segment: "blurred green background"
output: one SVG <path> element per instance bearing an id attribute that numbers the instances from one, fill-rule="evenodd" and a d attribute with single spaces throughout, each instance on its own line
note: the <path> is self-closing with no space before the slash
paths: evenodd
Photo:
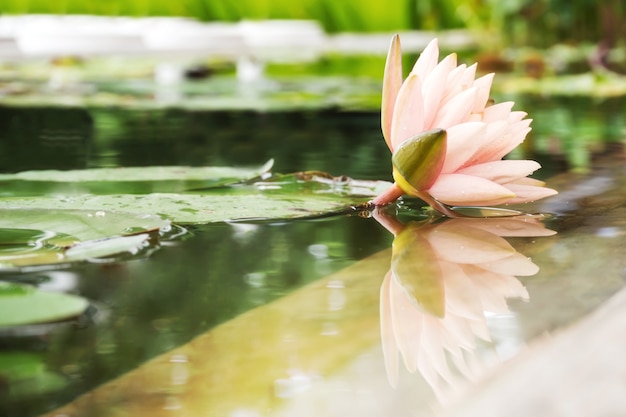
<path id="1" fill-rule="evenodd" d="M 509 43 L 539 46 L 548 46 L 558 42 L 603 41 L 611 46 L 623 39 L 626 32 L 626 2 L 622 0 L 442 0 L 390 0 L 385 2 L 376 0 L 303 0 L 295 2 L 290 0 L 186 0 L 178 2 L 162 0 L 1 0 L 0 13 L 7 14 L 41 13 L 60 14 L 88 14 L 118 16 L 179 16 L 192 17 L 204 21 L 237 21 L 243 19 L 317 19 L 327 32 L 353 31 L 364 32 L 414 30 L 437 30 L 462 28 L 499 33 Z"/>

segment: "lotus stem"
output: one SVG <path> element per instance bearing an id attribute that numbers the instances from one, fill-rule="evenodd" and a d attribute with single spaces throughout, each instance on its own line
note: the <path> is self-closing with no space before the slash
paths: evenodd
<path id="1" fill-rule="evenodd" d="M 398 185 L 394 183 L 391 187 L 373 199 L 370 203 L 378 207 L 386 205 L 391 203 L 395 201 L 405 193 Z"/>

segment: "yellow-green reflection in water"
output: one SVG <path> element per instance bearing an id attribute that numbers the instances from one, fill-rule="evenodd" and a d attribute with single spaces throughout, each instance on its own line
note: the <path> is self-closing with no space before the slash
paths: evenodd
<path id="1" fill-rule="evenodd" d="M 440 399 L 443 395 L 439 377 L 446 381 L 462 376 L 474 378 L 476 373 L 467 360 L 477 345 L 475 338 L 490 340 L 483 310 L 508 314 L 505 297 L 528 297 L 523 286 L 512 274 L 527 275 L 537 272 L 537 267 L 499 236 L 546 236 L 554 233 L 533 218 L 457 219 L 439 222 L 425 221 L 403 225 L 396 218 L 375 214 L 376 218 L 396 235 L 392 251 L 383 251 L 267 305 L 254 309 L 199 336 L 189 343 L 155 358 L 136 369 L 84 395 L 51 415 L 170 416 L 334 415 L 356 410 L 363 415 L 374 415 L 389 408 L 389 402 L 400 394 L 391 387 L 398 382 L 398 363 L 396 349 L 400 352 L 409 371 L 419 371 L 432 389 L 422 386 L 419 395 L 433 403 L 432 390 Z M 446 352 L 450 353 L 461 373 L 454 376 L 447 365 Z M 345 372 L 361 372 L 362 376 L 342 377 Z M 381 328 L 384 356 L 380 355 Z M 480 366 L 481 359 L 475 358 L 474 367 Z M 393 384 L 387 384 L 386 371 Z"/>
<path id="2" fill-rule="evenodd" d="M 90 392 L 50 415 L 168 416 L 173 415 L 198 416 L 228 416 L 245 411 L 259 416 L 280 405 L 282 397 L 289 397 L 293 391 L 329 374 L 360 352 L 379 342 L 378 319 L 378 291 L 381 277 L 388 267 L 389 252 L 382 252 L 267 305 L 249 311 L 196 338 L 187 344 L 155 358 L 125 375 Z"/>

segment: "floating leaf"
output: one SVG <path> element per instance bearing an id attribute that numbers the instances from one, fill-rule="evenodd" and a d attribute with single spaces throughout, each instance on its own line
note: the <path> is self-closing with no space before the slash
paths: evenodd
<path id="1" fill-rule="evenodd" d="M 249 187 L 222 190 L 204 194 L 180 193 L 156 193 L 144 195 L 131 195 L 125 194 L 101 195 L 51 196 L 23 198 L 0 199 L 0 210 L 10 207 L 17 211 L 29 209 L 43 209 L 70 210 L 75 207 L 81 207 L 87 210 L 107 213 L 111 210 L 120 210 L 138 216 L 134 219 L 140 226 L 142 213 L 155 213 L 177 223 L 192 224 L 239 220 L 276 220 L 318 216 L 334 212 L 349 210 L 353 206 L 366 202 L 370 198 L 365 196 L 349 197 L 323 192 L 319 190 L 309 193 L 288 193 L 273 189 L 268 185 L 265 191 Z M 281 185 L 272 184 L 278 188 Z"/>
<path id="2" fill-rule="evenodd" d="M 99 240 L 80 243 L 70 248 L 64 253 L 66 261 L 78 261 L 93 258 L 103 258 L 109 256 L 126 252 L 136 254 L 146 245 L 146 241 L 150 238 L 148 234 L 141 234 L 139 235 L 116 237 L 108 239 Z"/>
<path id="3" fill-rule="evenodd" d="M 66 294 L 43 292 L 29 286 L 4 282 L 0 282 L 0 327 L 57 321 L 67 319 L 81 314 L 88 306 L 87 300 L 81 297 Z"/>
<path id="4" fill-rule="evenodd" d="M 81 170 L 44 170 L 26 171 L 13 174 L 0 174 L 0 179 L 3 183 L 2 190 L 3 194 L 9 196 L 75 192 L 99 194 L 120 193 L 140 194 L 154 192 L 177 192 L 195 188 L 204 188 L 219 187 L 253 179 L 269 172 L 273 165 L 273 160 L 270 160 L 262 166 L 257 168 L 166 166 L 104 168 Z"/>
<path id="5" fill-rule="evenodd" d="M 144 234 L 130 236 L 114 237 L 103 239 L 76 243 L 68 248 L 49 244 L 43 239 L 44 245 L 32 246 L 28 245 L 22 246 L 15 245 L 8 249 L 0 247 L 0 271 L 10 271 L 22 267 L 57 264 L 81 261 L 107 258 L 115 255 L 118 256 L 124 253 L 136 255 L 149 246 L 148 244 L 149 234 Z"/>
<path id="6" fill-rule="evenodd" d="M 17 247 L 8 254 L 4 251 L 0 252 L 0 271 L 5 270 L 11 270 L 17 267 L 56 264 L 64 262 L 63 249 L 58 247 L 45 248 Z"/>
<path id="7" fill-rule="evenodd" d="M 49 243 L 61 246 L 66 246 L 76 242 L 155 231 L 171 226 L 169 222 L 156 215 L 135 212 L 131 214 L 102 208 L 79 210 L 74 208 L 82 206 L 71 203 L 63 204 L 64 198 L 49 197 L 49 205 L 34 205 L 32 209 L 28 205 L 11 203 L 19 201 L 37 201 L 38 198 L 19 200 L 0 200 L 0 227 L 12 235 L 17 233 L 14 229 L 27 229 L 41 231 L 49 231 L 65 235 L 59 235 L 55 241 Z M 1 237 L 5 234 L 0 232 L 0 243 L 9 237 Z"/>
<path id="8" fill-rule="evenodd" d="M 42 241 L 51 238 L 53 234 L 44 231 L 32 229 L 10 228 L 0 228 L 0 251 L 10 250 L 12 247 L 24 245 L 36 246 L 40 245 Z"/>
<path id="9" fill-rule="evenodd" d="M 227 167 L 198 167 L 176 166 L 129 167 L 99 168 L 80 170 L 43 170 L 25 171 L 14 174 L 0 174 L 0 181 L 12 180 L 44 181 L 55 182 L 96 182 L 163 181 L 171 180 L 182 181 L 204 181 L 224 184 L 236 182 L 253 178 L 269 171 L 273 165 L 273 159 L 258 168 L 250 169 Z"/>
<path id="10" fill-rule="evenodd" d="M 86 260 L 94 258 L 108 257 L 126 252 L 136 254 L 145 247 L 149 232 L 169 229 L 170 223 L 156 215 L 132 214 L 100 210 L 76 210 L 72 209 L 60 210 L 56 208 L 44 209 L 20 209 L 0 209 L 0 272 L 28 266 L 47 265 Z"/>
<path id="11" fill-rule="evenodd" d="M 268 192 L 276 191 L 282 193 L 305 194 L 316 193 L 336 196 L 357 197 L 374 197 L 390 187 L 391 183 L 384 181 L 359 180 L 344 176 L 334 177 L 325 172 L 319 171 L 305 171 L 289 174 L 285 174 L 273 175 L 266 180 L 254 183 L 255 188 Z"/>

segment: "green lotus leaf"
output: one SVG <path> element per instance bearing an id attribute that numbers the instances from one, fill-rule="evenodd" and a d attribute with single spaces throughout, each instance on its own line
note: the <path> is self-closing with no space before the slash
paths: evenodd
<path id="1" fill-rule="evenodd" d="M 66 210 L 80 207 L 93 213 L 106 213 L 120 211 L 133 214 L 135 218 L 124 224 L 128 227 L 134 222 L 142 226 L 144 216 L 150 220 L 149 212 L 180 224 L 194 224 L 241 220 L 278 220 L 298 218 L 315 217 L 338 212 L 351 212 L 353 206 L 367 202 L 378 190 L 389 184 L 376 182 L 360 182 L 356 189 L 351 186 L 332 184 L 315 184 L 305 181 L 300 185 L 293 177 L 287 178 L 281 177 L 283 181 L 273 181 L 258 183 L 254 186 L 226 188 L 203 193 L 155 193 L 143 195 L 124 194 L 49 196 L 0 199 L 0 211 L 57 210 L 59 217 Z M 76 236 L 76 231 L 67 229 L 62 231 Z M 47 230 L 51 228 L 36 227 Z"/>
<path id="2" fill-rule="evenodd" d="M 274 164 L 272 159 L 262 166 L 255 168 L 164 166 L 100 168 L 81 170 L 43 170 L 27 171 L 11 174 L 0 174 L 0 180 L 3 184 L 2 191 L 5 196 L 11 196 L 68 193 L 83 193 L 102 194 L 119 193 L 142 194 L 154 192 L 181 192 L 189 189 L 218 187 L 250 180 L 267 174 Z"/>
<path id="3" fill-rule="evenodd" d="M 32 287 L 24 285 L 4 282 L 0 282 L 0 327 L 4 327 L 64 320 L 81 314 L 88 306 L 88 301 L 81 297 L 72 295 L 39 291 Z"/>
<path id="4" fill-rule="evenodd" d="M 49 205 L 32 205 L 13 204 L 19 201 L 38 201 L 38 197 L 21 200 L 0 199 L 0 231 L 0 243 L 10 237 L 1 237 L 6 233 L 13 235 L 18 233 L 16 229 L 36 230 L 42 232 L 54 232 L 57 236 L 47 236 L 48 243 L 60 246 L 67 246 L 77 242 L 146 232 L 157 231 L 162 228 L 168 228 L 170 223 L 158 216 L 147 213 L 123 213 L 110 209 L 92 209 L 76 210 L 81 205 L 73 205 L 73 200 L 62 197 L 48 197 Z M 25 234 L 30 232 L 21 232 Z"/>
<path id="5" fill-rule="evenodd" d="M 0 271 L 10 271 L 17 268 L 42 265 L 48 265 L 80 261 L 126 253 L 136 254 L 147 245 L 148 233 L 169 230 L 171 223 L 155 215 L 117 212 L 109 210 L 90 210 L 60 209 L 56 207 L 39 209 L 17 208 L 0 209 Z"/>
<path id="6" fill-rule="evenodd" d="M 149 234 L 139 234 L 141 235 L 124 236 L 92 241 L 84 242 L 77 244 L 65 251 L 64 256 L 66 261 L 79 261 L 94 258 L 102 258 L 126 252 L 132 254 L 136 254 L 146 245 L 149 238 Z"/>

